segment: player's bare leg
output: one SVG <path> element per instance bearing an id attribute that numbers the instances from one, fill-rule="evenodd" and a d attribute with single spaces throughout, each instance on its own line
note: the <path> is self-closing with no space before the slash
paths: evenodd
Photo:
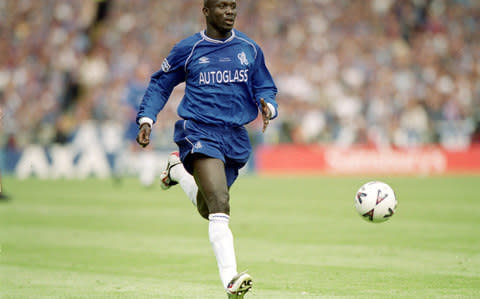
<path id="1" fill-rule="evenodd" d="M 229 194 L 225 172 L 225 167 L 223 161 L 201 155 L 196 155 L 192 157 L 195 180 L 199 189 L 199 194 L 197 197 L 197 209 L 200 206 L 199 210 L 200 214 L 205 213 L 206 207 L 209 213 L 208 217 L 209 221 L 209 238 L 216 257 L 220 277 L 226 291 L 230 298 L 243 298 L 243 295 L 252 287 L 252 278 L 247 274 L 237 275 L 236 258 L 234 248 L 233 236 L 229 226 L 230 215 Z"/>
<path id="2" fill-rule="evenodd" d="M 229 193 L 225 173 L 225 169 L 223 161 L 198 154 L 193 154 L 192 159 L 194 173 L 194 177 L 200 192 L 202 194 L 205 201 L 211 214 L 219 213 L 230 214 L 229 197 Z"/>
<path id="3" fill-rule="evenodd" d="M 237 274 L 236 267 L 236 259 L 233 244 L 233 236 L 229 227 L 229 215 L 230 211 L 229 202 L 229 189 L 226 181 L 224 163 L 220 160 L 211 158 L 201 155 L 195 154 L 189 157 L 192 161 L 194 170 L 194 176 L 191 176 L 185 169 L 179 158 L 178 152 L 172 152 L 169 157 L 166 169 L 161 175 L 161 186 L 165 190 L 178 183 L 197 208 L 200 215 L 209 221 L 209 237 L 216 257 L 221 279 L 229 298 L 242 298 L 252 285 L 252 278 L 246 273 Z"/>

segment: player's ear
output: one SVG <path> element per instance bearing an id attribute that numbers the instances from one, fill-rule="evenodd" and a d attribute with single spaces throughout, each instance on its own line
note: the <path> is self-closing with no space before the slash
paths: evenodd
<path id="1" fill-rule="evenodd" d="M 209 13 L 209 8 L 204 6 L 202 9 L 202 11 L 205 17 L 208 17 Z"/>

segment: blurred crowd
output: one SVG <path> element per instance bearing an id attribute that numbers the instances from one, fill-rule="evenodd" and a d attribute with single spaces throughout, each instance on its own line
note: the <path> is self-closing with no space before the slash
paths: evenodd
<path id="1" fill-rule="evenodd" d="M 260 139 L 261 121 L 248 126 L 255 142 L 310 144 L 317 143 L 343 146 L 362 145 L 381 147 L 413 147 L 437 143 L 449 149 L 463 149 L 480 140 L 480 0 L 237 0 L 238 12 L 236 28 L 246 33 L 262 47 L 269 67 L 279 88 L 278 97 L 280 116 Z M 176 42 L 204 28 L 204 18 L 201 12 L 203 0 L 113 0 L 93 1 L 65 0 L 0 0 L 0 86 L 1 128 L 0 147 L 19 150 L 28 144 L 68 143 L 82 124 L 88 121 L 118 124 L 126 138 L 133 140 L 136 133 L 135 116 L 137 107 L 152 73 L 159 69 L 164 58 Z M 155 127 L 155 142 L 158 147 L 170 145 L 177 105 L 182 96 L 182 85 L 175 89 L 171 99 Z"/>

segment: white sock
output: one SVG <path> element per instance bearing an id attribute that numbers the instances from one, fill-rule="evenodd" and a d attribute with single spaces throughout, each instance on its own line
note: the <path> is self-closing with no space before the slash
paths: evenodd
<path id="1" fill-rule="evenodd" d="M 198 187 L 192 175 L 187 172 L 182 164 L 178 164 L 171 168 L 170 172 L 170 176 L 173 180 L 178 182 L 192 203 L 196 206 L 197 204 L 196 199 L 197 197 Z"/>
<path id="2" fill-rule="evenodd" d="M 209 239 L 212 245 L 217 262 L 220 276 L 220 278 L 225 288 L 234 276 L 237 275 L 236 259 L 235 255 L 233 237 L 232 233 L 229 227 L 229 216 L 223 213 L 209 214 Z"/>

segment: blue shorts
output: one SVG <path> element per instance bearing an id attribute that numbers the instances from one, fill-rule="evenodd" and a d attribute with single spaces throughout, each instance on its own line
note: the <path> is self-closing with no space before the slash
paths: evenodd
<path id="1" fill-rule="evenodd" d="M 189 154 L 197 153 L 222 160 L 225 165 L 225 172 L 227 180 L 227 184 L 230 188 L 238 176 L 239 171 L 247 162 L 252 150 L 247 130 L 243 127 L 223 127 L 203 124 L 190 120 L 180 120 L 175 123 L 174 140 L 179 147 L 180 157 L 186 170 L 193 175 L 193 166 L 188 158 Z"/>

